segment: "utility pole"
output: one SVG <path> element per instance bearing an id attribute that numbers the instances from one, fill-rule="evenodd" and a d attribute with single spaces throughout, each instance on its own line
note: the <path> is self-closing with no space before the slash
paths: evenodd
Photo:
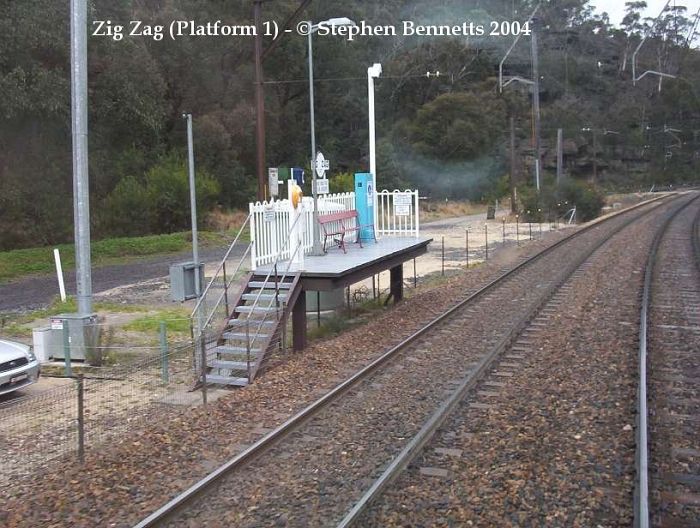
<path id="1" fill-rule="evenodd" d="M 537 36 L 536 32 L 537 26 L 537 19 L 533 18 L 531 27 L 532 31 L 531 35 L 532 57 L 533 81 L 533 98 L 535 129 L 535 153 L 536 157 L 535 166 L 536 188 L 539 193 L 540 188 L 541 154 L 541 146 L 540 135 L 541 131 L 540 122 L 540 107 L 539 84 L 539 72 L 538 51 Z"/>
<path id="2" fill-rule="evenodd" d="M 511 159 L 510 182 L 511 210 L 512 213 L 516 213 L 517 209 L 515 189 L 516 172 L 517 168 L 516 159 L 516 148 L 515 125 L 515 120 L 512 115 L 510 118 L 510 149 Z"/>
<path id="3" fill-rule="evenodd" d="M 562 183 L 563 173 L 563 129 L 559 128 L 557 131 L 557 187 Z"/>
<path id="4" fill-rule="evenodd" d="M 87 0 L 71 0 L 71 94 L 73 174 L 74 216 L 78 313 L 84 316 L 92 314 L 91 253 L 90 230 L 89 190 L 88 140 L 88 101 L 87 18 Z"/>
<path id="5" fill-rule="evenodd" d="M 262 47 L 262 0 L 254 0 L 254 20 L 256 28 L 256 33 L 254 39 L 255 75 L 256 122 L 256 151 L 257 193 L 257 199 L 263 202 L 267 197 L 267 188 L 265 174 L 265 164 L 266 166 L 265 153 L 266 147 L 265 140 L 265 107 L 263 82 Z"/>

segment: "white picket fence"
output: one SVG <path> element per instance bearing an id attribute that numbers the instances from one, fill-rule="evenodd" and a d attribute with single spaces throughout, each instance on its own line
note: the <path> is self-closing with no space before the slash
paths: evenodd
<path id="1" fill-rule="evenodd" d="M 269 264 L 275 261 L 282 247 L 281 260 L 289 258 L 290 249 L 285 245 L 289 234 L 290 205 L 288 200 L 276 200 L 275 201 L 249 203 L 249 209 L 251 216 L 251 263 L 253 271 L 262 265 Z M 376 236 L 419 236 L 419 192 L 410 190 L 404 191 L 380 191 L 377 195 Z M 329 194 L 318 198 L 319 210 L 320 215 L 355 209 L 355 192 Z M 302 232 L 304 253 L 310 253 L 313 246 L 313 198 L 304 196 L 302 203 L 304 214 Z M 323 241 L 322 230 L 319 229 L 320 241 Z"/>
<path id="2" fill-rule="evenodd" d="M 289 233 L 290 204 L 288 200 L 278 200 L 269 202 L 257 202 L 248 204 L 251 217 L 251 240 L 252 244 L 251 261 L 253 270 L 262 265 L 271 263 L 275 261 L 281 248 L 285 248 L 280 255 L 282 259 L 289 258 L 290 248 L 285 246 Z M 326 214 L 355 209 L 355 195 L 352 191 L 348 193 L 330 194 L 318 198 L 319 214 Z M 303 238 L 303 247 L 306 254 L 311 252 L 313 245 L 313 214 L 314 206 L 312 197 L 303 197 L 302 202 L 304 217 L 301 229 Z"/>
<path id="3" fill-rule="evenodd" d="M 402 191 L 398 190 L 377 192 L 376 236 L 419 236 L 419 194 L 417 190 L 410 190 Z"/>

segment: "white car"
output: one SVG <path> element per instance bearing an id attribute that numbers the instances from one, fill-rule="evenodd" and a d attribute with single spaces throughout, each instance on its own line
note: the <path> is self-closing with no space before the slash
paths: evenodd
<path id="1" fill-rule="evenodd" d="M 0 339 L 0 395 L 8 393 L 35 383 L 38 379 L 40 374 L 40 366 L 30 346 L 19 343 Z"/>

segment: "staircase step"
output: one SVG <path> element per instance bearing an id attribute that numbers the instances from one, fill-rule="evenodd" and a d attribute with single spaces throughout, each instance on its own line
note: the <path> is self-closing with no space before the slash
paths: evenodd
<path id="1" fill-rule="evenodd" d="M 268 281 L 267 283 L 263 281 L 251 281 L 247 284 L 249 288 L 258 289 L 270 289 L 275 290 L 275 285 L 274 281 Z M 291 288 L 292 284 L 291 282 L 278 282 L 276 286 L 280 289 L 287 289 L 287 290 Z"/>
<path id="2" fill-rule="evenodd" d="M 248 371 L 248 363 L 245 361 L 238 361 L 216 360 L 212 360 L 206 364 L 211 368 L 224 369 L 240 371 Z M 255 365 L 254 360 L 251 360 L 250 366 L 252 369 Z"/>
<path id="3" fill-rule="evenodd" d="M 247 321 L 244 319 L 231 319 L 229 322 L 229 328 L 245 329 L 247 323 L 253 336 L 256 328 L 262 324 L 261 328 L 268 327 L 272 327 L 277 325 L 278 321 L 275 319 L 262 321 L 253 319 Z"/>
<path id="4" fill-rule="evenodd" d="M 243 347 L 227 345 L 216 346 L 215 350 L 219 354 L 247 354 L 247 348 Z M 260 348 L 250 348 L 251 359 L 257 357 L 258 353 L 262 351 Z"/>
<path id="5" fill-rule="evenodd" d="M 207 383 L 212 384 L 228 385 L 235 386 L 239 386 L 243 387 L 247 386 L 249 382 L 247 377 L 232 377 L 217 375 L 207 375 L 206 378 Z"/>
<path id="6" fill-rule="evenodd" d="M 249 337 L 243 332 L 224 332 L 222 335 L 223 338 L 227 340 L 241 340 L 246 341 Z M 269 337 L 270 333 L 265 333 L 261 332 L 258 336 L 258 339 L 264 339 Z M 257 326 L 251 325 L 250 338 L 254 337 Z"/>
<path id="7" fill-rule="evenodd" d="M 278 308 L 273 306 L 272 307 L 254 306 L 238 306 L 235 308 L 235 312 L 240 313 L 273 313 L 278 311 Z"/>
<path id="8" fill-rule="evenodd" d="M 254 301 L 257 299 L 260 301 L 271 301 L 275 299 L 275 294 L 266 294 L 248 293 L 242 295 L 242 299 L 248 301 Z M 286 293 L 279 293 L 278 297 L 280 301 L 284 301 L 288 298 Z"/>

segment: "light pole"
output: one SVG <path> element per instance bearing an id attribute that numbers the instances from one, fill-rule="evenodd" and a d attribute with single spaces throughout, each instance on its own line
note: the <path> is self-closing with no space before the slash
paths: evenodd
<path id="1" fill-rule="evenodd" d="M 91 315 L 93 309 L 92 302 L 91 254 L 88 157 L 88 102 L 87 33 L 86 29 L 88 8 L 86 0 L 71 0 L 71 80 L 72 126 L 74 217 L 78 313 L 83 316 Z"/>
<path id="2" fill-rule="evenodd" d="M 329 27 L 356 26 L 355 22 L 346 17 L 334 18 L 314 24 L 310 20 L 308 23 L 308 63 L 309 85 L 310 107 L 311 149 L 312 192 L 314 208 L 313 215 L 313 245 L 312 254 L 316 256 L 324 255 L 320 242 L 320 234 L 318 220 L 318 202 L 316 184 L 317 177 L 315 164 L 316 154 L 315 121 L 314 96 L 313 71 L 313 58 L 312 35 L 318 30 L 321 25 Z"/>
<path id="3" fill-rule="evenodd" d="M 197 219 L 196 198 L 195 175 L 194 162 L 193 139 L 193 126 L 191 113 L 183 113 L 182 117 L 186 120 L 187 124 L 188 163 L 188 171 L 190 192 L 192 243 L 192 248 L 194 265 L 195 287 L 195 292 L 198 300 L 201 294 L 200 288 L 201 282 L 199 266 L 198 243 L 198 232 Z"/>
<path id="4" fill-rule="evenodd" d="M 374 79 L 380 77 L 382 70 L 381 64 L 376 63 L 368 69 L 368 100 L 369 108 L 368 112 L 369 116 L 369 141 L 370 163 L 370 172 L 374 180 L 373 204 L 374 224 L 376 230 L 378 210 L 377 209 L 377 180 L 376 157 L 376 142 L 375 119 L 375 104 Z"/>

